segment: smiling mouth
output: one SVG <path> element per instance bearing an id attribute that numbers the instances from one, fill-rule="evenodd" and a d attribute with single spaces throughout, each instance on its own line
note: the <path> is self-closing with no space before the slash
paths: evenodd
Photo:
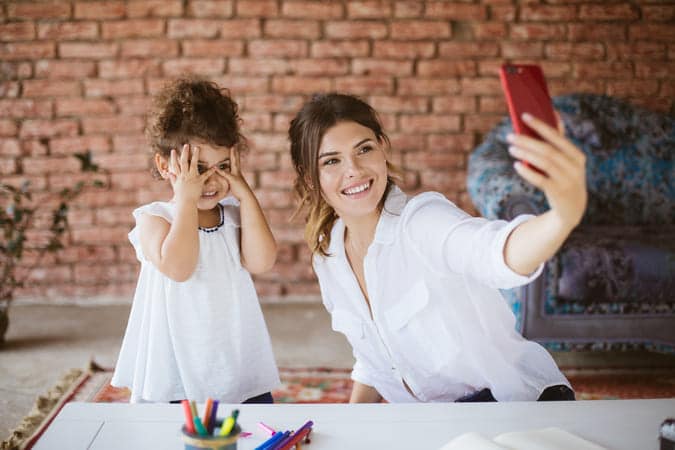
<path id="1" fill-rule="evenodd" d="M 217 191 L 208 191 L 210 192 L 206 192 L 202 193 L 202 197 L 205 198 L 209 198 L 214 197 L 217 193 Z"/>
<path id="2" fill-rule="evenodd" d="M 371 187 L 373 182 L 374 181 L 370 180 L 369 181 L 343 190 L 340 192 L 344 195 L 350 196 L 359 194 L 369 190 Z"/>

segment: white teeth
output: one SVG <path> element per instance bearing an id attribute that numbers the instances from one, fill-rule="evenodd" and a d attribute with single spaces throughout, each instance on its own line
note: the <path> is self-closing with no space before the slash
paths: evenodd
<path id="1" fill-rule="evenodd" d="M 370 185 L 370 183 L 369 182 L 362 185 L 347 189 L 343 190 L 344 194 L 351 195 L 356 194 L 364 191 L 368 189 Z"/>
<path id="2" fill-rule="evenodd" d="M 207 197 L 209 196 L 212 196 L 216 194 L 216 191 L 212 191 L 214 192 L 206 192 L 201 195 Z"/>

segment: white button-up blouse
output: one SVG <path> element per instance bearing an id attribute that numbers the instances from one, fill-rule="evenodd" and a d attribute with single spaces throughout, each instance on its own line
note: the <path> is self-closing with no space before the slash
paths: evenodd
<path id="1" fill-rule="evenodd" d="M 510 222 L 471 217 L 438 193 L 428 192 L 410 198 L 394 186 L 388 195 L 371 244 L 364 259 L 364 277 L 372 312 L 372 317 L 347 258 L 344 247 L 344 223 L 338 219 L 332 229 L 328 257 L 315 255 L 313 265 L 320 284 L 323 302 L 332 317 L 332 328 L 346 336 L 352 347 L 356 361 L 352 373 L 352 379 L 375 388 L 388 402 L 451 401 L 488 387 L 497 400 L 536 400 L 546 387 L 559 384 L 570 385 L 548 353 L 541 345 L 526 340 L 515 331 L 515 318 L 497 288 L 509 288 L 528 283 L 538 276 L 542 267 L 529 277 L 514 273 L 504 262 L 503 250 L 507 237 L 514 228 L 532 216 L 520 216 Z"/>

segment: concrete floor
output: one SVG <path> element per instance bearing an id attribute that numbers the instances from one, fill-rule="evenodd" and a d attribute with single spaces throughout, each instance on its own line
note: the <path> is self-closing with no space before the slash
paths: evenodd
<path id="1" fill-rule="evenodd" d="M 9 433 L 31 409 L 36 397 L 50 389 L 70 368 L 86 368 L 92 358 L 101 366 L 111 367 L 115 364 L 129 312 L 130 305 L 81 306 L 67 305 L 52 306 L 40 305 L 13 305 L 10 311 L 10 325 L 4 346 L 0 348 L 0 439 L 5 440 Z M 263 310 L 270 333 L 278 365 L 284 367 L 305 367 L 316 366 L 348 368 L 354 364 L 351 350 L 345 338 L 331 329 L 329 317 L 321 304 L 310 303 L 263 304 Z M 594 352 L 590 353 L 570 352 L 553 354 L 560 367 L 675 367 L 675 357 L 645 352 Z"/>
<path id="2" fill-rule="evenodd" d="M 60 379 L 63 374 L 72 368 L 85 368 L 92 358 L 101 366 L 114 367 L 131 305 L 78 306 L 13 305 L 10 311 L 10 323 L 4 346 L 0 348 L 0 440 L 6 439 L 10 432 L 31 409 L 37 396 L 44 393 Z M 301 303 L 279 304 L 263 304 L 263 310 L 270 333 L 278 366 L 286 367 L 300 367 L 317 366 L 347 368 L 353 365 L 351 349 L 344 337 L 331 329 L 329 317 L 322 305 Z"/>

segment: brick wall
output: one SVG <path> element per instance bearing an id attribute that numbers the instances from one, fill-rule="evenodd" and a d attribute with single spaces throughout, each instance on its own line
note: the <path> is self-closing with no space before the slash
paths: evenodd
<path id="1" fill-rule="evenodd" d="M 168 191 L 149 176 L 142 129 L 149 99 L 167 79 L 188 71 L 203 74 L 230 88 L 242 107 L 245 129 L 253 147 L 244 162 L 249 180 L 265 210 L 281 248 L 275 269 L 255 280 L 262 297 L 317 298 L 318 289 L 312 275 L 300 225 L 287 222 L 293 207 L 292 174 L 286 135 L 289 120 L 310 92 L 336 90 L 362 95 L 380 111 L 393 144 L 393 160 L 406 170 L 405 181 L 408 191 L 439 190 L 461 206 L 473 211 L 465 189 L 466 159 L 470 151 L 506 111 L 496 71 L 503 60 L 541 63 L 554 94 L 582 91 L 616 95 L 661 111 L 673 111 L 675 92 L 675 1 L 496 0 L 468 1 L 348 1 L 255 0 L 191 1 L 161 0 L 109 1 L 3 1 L 0 7 L 0 175 L 4 181 L 30 180 L 37 195 L 56 191 L 81 176 L 72 154 L 90 149 L 97 164 L 109 171 L 110 191 L 89 191 L 78 200 L 70 214 L 73 231 L 68 248 L 43 262 L 19 297 L 56 299 L 131 298 L 138 268 L 126 235 L 132 225 L 131 210 L 143 202 L 167 197 Z"/>

